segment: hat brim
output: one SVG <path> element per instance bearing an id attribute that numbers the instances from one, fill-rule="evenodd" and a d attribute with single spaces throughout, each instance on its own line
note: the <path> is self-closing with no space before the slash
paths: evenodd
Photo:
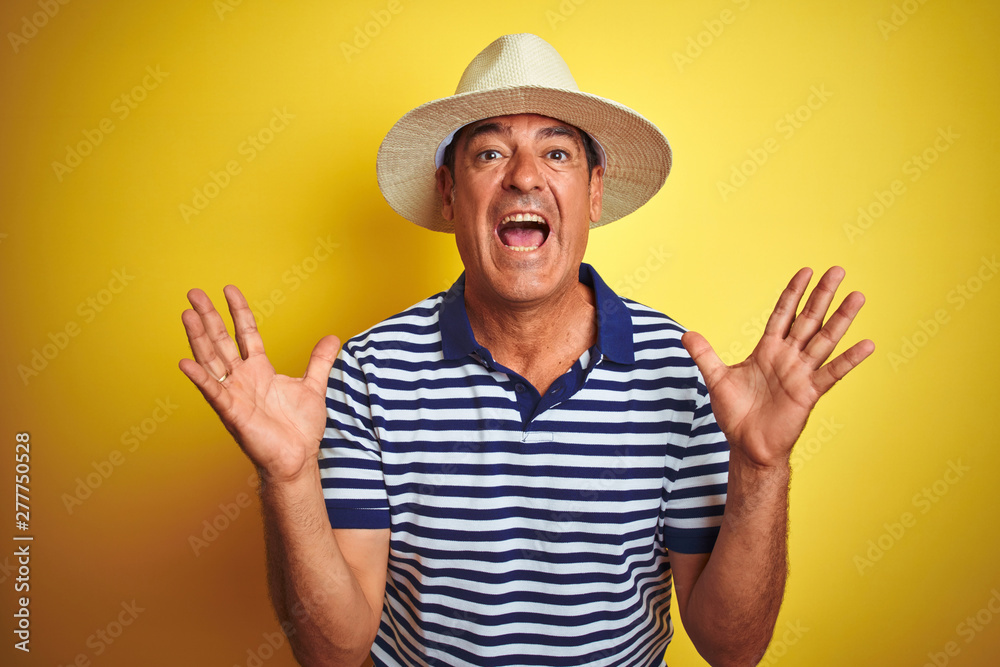
<path id="1" fill-rule="evenodd" d="M 612 222 L 638 209 L 661 188 L 670 170 L 672 155 L 668 141 L 654 124 L 624 105 L 584 92 L 536 86 L 520 86 L 463 93 L 425 103 L 406 114 L 389 131 L 379 149 L 376 168 L 379 187 L 390 206 L 404 218 L 431 230 L 452 233 L 455 225 L 442 217 L 440 197 L 436 188 L 435 152 L 443 138 L 463 125 L 486 118 L 526 113 L 552 117 L 588 132 L 601 144 L 607 156 L 601 218 L 591 224 L 591 229 Z"/>

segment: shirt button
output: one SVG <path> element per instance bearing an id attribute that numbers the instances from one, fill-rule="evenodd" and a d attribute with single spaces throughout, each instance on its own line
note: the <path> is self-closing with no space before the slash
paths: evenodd
<path id="1" fill-rule="evenodd" d="M 515 385 L 515 389 L 517 393 L 524 393 L 527 391 L 527 387 L 522 383 L 519 383 Z"/>

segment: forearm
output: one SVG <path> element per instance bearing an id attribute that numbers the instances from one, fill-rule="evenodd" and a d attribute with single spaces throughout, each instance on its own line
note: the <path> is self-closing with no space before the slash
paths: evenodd
<path id="1" fill-rule="evenodd" d="M 301 665 L 329 665 L 357 667 L 368 655 L 377 630 L 381 613 L 381 600 L 369 601 L 338 545 L 325 510 L 318 466 L 296 482 L 271 483 L 262 475 L 261 502 L 264 521 L 269 589 L 272 603 L 284 628 L 291 626 L 289 641 Z"/>
<path id="2" fill-rule="evenodd" d="M 683 620 L 691 638 L 701 654 L 713 665 L 756 665 L 771 639 L 783 596 L 787 573 L 787 544 L 789 469 L 788 464 L 773 468 L 763 468 L 746 461 L 734 447 L 731 456 L 727 500 L 719 537 L 705 568 L 691 590 Z"/>

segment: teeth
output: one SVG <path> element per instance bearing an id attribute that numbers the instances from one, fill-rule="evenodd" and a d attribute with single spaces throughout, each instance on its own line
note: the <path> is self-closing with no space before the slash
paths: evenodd
<path id="1" fill-rule="evenodd" d="M 502 223 L 513 222 L 523 222 L 527 221 L 545 223 L 544 218 L 536 214 L 516 213 L 518 214 L 507 215 L 502 221 Z"/>
<path id="2" fill-rule="evenodd" d="M 524 252 L 536 250 L 540 246 L 532 246 L 528 247 L 518 246 L 508 246 L 508 249 L 521 252 Z"/>

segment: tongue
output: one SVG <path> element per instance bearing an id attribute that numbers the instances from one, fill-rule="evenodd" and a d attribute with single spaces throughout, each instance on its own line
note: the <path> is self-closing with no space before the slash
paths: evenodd
<path id="1" fill-rule="evenodd" d="M 531 247 L 540 246 L 544 239 L 544 234 L 540 229 L 524 228 L 516 228 L 512 227 L 501 230 L 499 234 L 502 242 L 509 247 Z"/>

